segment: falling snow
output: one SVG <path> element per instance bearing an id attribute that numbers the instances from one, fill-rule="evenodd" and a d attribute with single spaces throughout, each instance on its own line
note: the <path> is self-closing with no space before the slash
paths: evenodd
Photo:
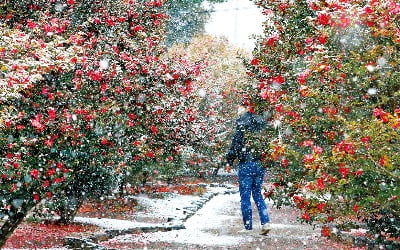
<path id="1" fill-rule="evenodd" d="M 381 249 L 396 249 L 399 245 L 399 202 L 400 88 L 399 79 L 400 31 L 399 27 L 400 5 L 398 1 L 326 1 L 160 0 L 129 0 L 107 1 L 63 0 L 52 1 L 7 0 L 0 6 L 0 248 L 25 248 L 19 237 L 34 235 L 26 229 L 35 224 L 50 230 L 55 225 L 74 225 L 95 225 L 84 235 L 77 232 L 61 236 L 92 246 L 91 237 L 104 236 L 99 244 L 112 248 L 246 248 L 330 249 L 368 246 Z M 258 207 L 249 205 L 243 190 L 250 185 L 242 185 L 239 196 L 238 174 L 250 169 L 259 162 L 263 164 L 262 195 L 253 191 Z M 246 123 L 236 118 L 249 113 L 248 124 L 262 124 L 262 138 L 249 140 L 243 129 L 235 134 L 235 128 Z M 260 236 L 261 224 L 269 215 L 271 231 L 267 236 Z M 237 154 L 244 157 L 230 161 L 229 147 L 238 143 Z M 26 240 L 30 248 L 46 241 L 42 233 L 39 238 Z M 253 230 L 243 231 L 243 227 L 253 225 Z M 345 247 L 340 240 L 352 243 Z"/>

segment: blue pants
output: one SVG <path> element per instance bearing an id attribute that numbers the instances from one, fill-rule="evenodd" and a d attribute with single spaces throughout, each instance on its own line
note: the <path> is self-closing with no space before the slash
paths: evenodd
<path id="1" fill-rule="evenodd" d="M 263 198 L 261 191 L 261 185 L 262 185 L 265 173 L 265 169 L 261 165 L 259 162 L 246 162 L 238 165 L 239 170 L 238 174 L 239 182 L 239 188 L 241 200 L 241 208 L 244 225 L 245 229 L 250 230 L 252 229 L 252 212 L 251 201 L 250 199 L 252 195 L 254 201 L 257 206 L 261 223 L 262 225 L 267 223 L 270 221 L 266 204 Z"/>

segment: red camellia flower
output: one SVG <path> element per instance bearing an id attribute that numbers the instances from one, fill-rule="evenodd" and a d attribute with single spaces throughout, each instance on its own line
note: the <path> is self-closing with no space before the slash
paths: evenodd
<path id="1" fill-rule="evenodd" d="M 46 126 L 45 125 L 41 123 L 41 116 L 42 118 L 41 114 L 37 114 L 39 115 L 35 115 L 35 118 L 30 120 L 31 121 L 31 125 L 34 127 L 36 131 L 40 133 L 43 132 Z"/>
<path id="2" fill-rule="evenodd" d="M 110 142 L 105 138 L 102 138 L 100 142 L 102 145 L 106 145 Z"/>
<path id="3" fill-rule="evenodd" d="M 342 176 L 342 178 L 346 178 L 349 172 L 349 168 L 343 167 L 341 167 L 340 166 L 339 171 Z"/>
<path id="4" fill-rule="evenodd" d="M 331 16 L 328 14 L 324 13 L 320 13 L 317 18 L 320 24 L 324 25 L 328 25 L 330 24 L 330 20 Z"/>
<path id="5" fill-rule="evenodd" d="M 302 142 L 301 141 L 300 146 L 308 147 L 306 146 L 313 146 L 314 144 L 313 140 L 306 140 Z"/>
<path id="6" fill-rule="evenodd" d="M 314 153 L 317 154 L 321 154 L 323 151 L 322 147 L 318 146 L 313 146 L 312 148 Z"/>
<path id="7" fill-rule="evenodd" d="M 25 126 L 21 124 L 19 125 L 17 125 L 16 128 L 17 130 L 21 130 L 25 128 Z"/>
<path id="8" fill-rule="evenodd" d="M 284 159 L 281 159 L 280 164 L 282 167 L 287 167 L 289 162 L 286 158 L 282 158 Z"/>
<path id="9" fill-rule="evenodd" d="M 373 115 L 376 117 L 378 117 L 385 113 L 383 109 L 379 108 L 374 108 L 373 111 Z"/>
<path id="10" fill-rule="evenodd" d="M 49 176 L 53 176 L 56 172 L 57 171 L 53 168 L 52 168 L 48 169 L 48 170 L 46 174 Z"/>
<path id="11" fill-rule="evenodd" d="M 48 188 L 50 185 L 50 181 L 49 180 L 45 180 L 42 185 L 43 188 Z"/>
<path id="12" fill-rule="evenodd" d="M 369 136 L 365 136 L 361 138 L 361 142 L 366 143 L 370 142 L 370 137 Z"/>
<path id="13" fill-rule="evenodd" d="M 17 186 L 14 182 L 12 185 L 11 183 L 11 186 L 9 190 L 10 192 L 14 192 L 17 188 Z M 3 179 L 5 179 L 4 177 Z"/>
<path id="14" fill-rule="evenodd" d="M 12 121 L 8 120 L 4 122 L 6 123 L 5 124 L 7 128 L 10 128 L 12 124 Z"/>
<path id="15" fill-rule="evenodd" d="M 146 153 L 145 156 L 151 158 L 153 158 L 155 155 L 153 151 L 150 151 Z"/>
<path id="16" fill-rule="evenodd" d="M 129 119 L 134 120 L 137 116 L 133 113 L 129 113 L 128 115 Z"/>
<path id="17" fill-rule="evenodd" d="M 388 123 L 389 121 L 389 114 L 387 113 L 385 113 L 381 115 L 380 118 L 383 123 Z"/>
<path id="18" fill-rule="evenodd" d="M 106 83 L 102 83 L 100 86 L 100 92 L 103 93 L 108 89 L 108 85 Z"/>
<path id="19" fill-rule="evenodd" d="M 308 213 L 304 213 L 301 217 L 303 219 L 307 221 L 311 220 L 310 219 L 310 217 Z"/>
<path id="20" fill-rule="evenodd" d="M 354 173 L 355 176 L 361 176 L 363 173 L 363 169 L 359 168 L 361 169 L 356 170 Z"/>
<path id="21" fill-rule="evenodd" d="M 36 202 L 40 201 L 40 197 L 39 194 L 35 193 L 34 195 L 33 193 L 33 198 Z"/>
<path id="22" fill-rule="evenodd" d="M 278 7 L 280 11 L 284 12 L 286 9 L 290 7 L 288 3 L 280 3 Z"/>
<path id="23" fill-rule="evenodd" d="M 20 166 L 18 162 L 15 162 L 12 164 L 15 169 L 18 169 L 19 167 Z"/>
<path id="24" fill-rule="evenodd" d="M 53 182 L 55 184 L 57 184 L 62 182 L 66 179 L 64 177 L 60 178 L 61 177 L 58 177 L 54 179 Z"/>
<path id="25" fill-rule="evenodd" d="M 304 198 L 302 196 L 294 195 L 293 198 L 293 202 L 295 203 L 299 203 L 304 201 Z"/>
<path id="26" fill-rule="evenodd" d="M 366 6 L 364 9 L 364 13 L 367 14 L 372 14 L 374 12 L 373 8 L 370 7 L 372 6 Z"/>
<path id="27" fill-rule="evenodd" d="M 60 162 L 59 162 L 56 164 L 56 168 L 61 169 L 65 168 L 64 167 L 64 163 Z"/>
<path id="28" fill-rule="evenodd" d="M 334 149 L 339 152 L 342 152 L 347 153 L 352 155 L 356 154 L 355 153 L 354 143 L 342 141 L 335 145 Z"/>
<path id="29" fill-rule="evenodd" d="M 324 179 L 322 178 L 318 178 L 317 181 L 317 185 L 318 189 L 322 190 L 323 188 L 324 190 L 325 186 Z"/>
<path id="30" fill-rule="evenodd" d="M 285 81 L 284 77 L 282 75 L 278 75 L 278 76 L 273 77 L 272 81 L 279 84 L 283 84 Z"/>
<path id="31" fill-rule="evenodd" d="M 255 58 L 251 60 L 251 64 L 255 66 L 259 64 L 259 60 L 256 58 Z"/>
<path id="32" fill-rule="evenodd" d="M 37 25 L 32 19 L 28 19 L 27 21 L 27 25 L 30 29 L 34 29 Z"/>
<path id="33" fill-rule="evenodd" d="M 326 226 L 324 226 L 321 231 L 321 234 L 326 237 L 329 237 L 331 232 L 330 233 L 330 228 Z"/>
<path id="34" fill-rule="evenodd" d="M 335 107 L 323 107 L 322 110 L 324 113 L 331 115 L 336 115 L 338 113 L 338 109 Z"/>
<path id="35" fill-rule="evenodd" d="M 321 211 L 326 207 L 326 203 L 322 202 L 320 203 L 318 203 L 317 208 L 320 212 Z"/>
<path id="36" fill-rule="evenodd" d="M 306 83 L 306 82 L 307 77 L 309 77 L 310 73 L 309 71 L 305 71 L 305 72 L 300 73 L 297 79 L 300 85 L 302 85 Z"/>
<path id="37" fill-rule="evenodd" d="M 355 204 L 352 209 L 355 213 L 358 213 L 359 209 L 359 206 L 356 204 Z"/>
<path id="38" fill-rule="evenodd" d="M 308 155 L 304 155 L 303 162 L 306 163 L 311 163 L 315 161 L 315 159 L 314 155 L 310 154 L 306 154 Z"/>
<path id="39" fill-rule="evenodd" d="M 342 14 L 340 18 L 340 27 L 345 28 L 349 26 L 350 24 L 350 20 L 347 16 L 346 14 Z"/>
<path id="40" fill-rule="evenodd" d="M 33 169 L 30 171 L 30 175 L 35 179 L 38 179 L 39 174 L 39 170 L 37 169 Z"/>
<path id="41" fill-rule="evenodd" d="M 384 155 L 383 157 L 382 155 L 378 162 L 379 165 L 385 167 L 390 165 L 390 158 L 388 156 Z"/>
<path id="42" fill-rule="evenodd" d="M 267 45 L 271 47 L 275 45 L 275 44 L 279 39 L 279 37 L 278 36 L 275 36 L 268 38 L 267 43 Z"/>
<path id="43" fill-rule="evenodd" d="M 321 44 L 326 44 L 327 40 L 327 36 L 325 35 L 319 35 L 317 39 Z"/>
<path id="44" fill-rule="evenodd" d="M 54 121 L 56 118 L 56 112 L 55 108 L 50 108 L 52 107 L 48 108 L 48 114 L 50 121 Z"/>
<path id="45" fill-rule="evenodd" d="M 271 71 L 270 70 L 268 67 L 264 66 L 263 67 L 262 65 L 261 70 L 263 73 L 267 73 Z"/>
<path id="46" fill-rule="evenodd" d="M 373 111 L 373 115 L 381 120 L 382 122 L 387 123 L 389 120 L 389 114 L 382 109 L 380 108 L 375 108 Z"/>
<path id="47" fill-rule="evenodd" d="M 107 17 L 109 18 L 105 18 L 107 19 L 105 20 L 108 26 L 115 26 L 116 24 L 114 20 L 114 17 Z"/>
<path id="48" fill-rule="evenodd" d="M 103 73 L 100 71 L 89 71 L 87 74 L 90 79 L 94 81 L 99 81 L 103 79 Z"/>
<path id="49" fill-rule="evenodd" d="M 144 31 L 144 27 L 140 25 L 135 25 L 137 26 L 132 27 L 132 30 L 135 32 Z"/>

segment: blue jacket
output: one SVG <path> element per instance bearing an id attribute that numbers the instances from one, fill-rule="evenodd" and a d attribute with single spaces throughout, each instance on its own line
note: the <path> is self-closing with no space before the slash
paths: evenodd
<path id="1" fill-rule="evenodd" d="M 245 143 L 244 132 L 247 130 L 251 132 L 258 132 L 266 127 L 266 122 L 263 117 L 254 114 L 250 112 L 245 112 L 236 122 L 236 130 L 232 140 L 231 146 L 227 154 L 226 158 L 229 165 L 233 166 L 233 163 L 237 157 L 240 163 L 255 161 L 259 161 L 260 160 L 249 152 L 245 150 Z"/>

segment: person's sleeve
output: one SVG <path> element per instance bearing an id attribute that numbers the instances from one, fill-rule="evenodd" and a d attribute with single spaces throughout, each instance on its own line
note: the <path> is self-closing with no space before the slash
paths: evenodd
<path id="1" fill-rule="evenodd" d="M 266 125 L 266 120 L 264 119 L 265 118 L 259 115 L 255 115 L 254 117 L 253 115 L 255 129 L 258 130 L 265 129 L 267 124 Z"/>
<path id="2" fill-rule="evenodd" d="M 241 134 L 239 129 L 236 129 L 236 131 L 232 140 L 232 142 L 229 150 L 226 157 L 227 163 L 228 164 L 232 167 L 233 163 L 238 156 L 240 149 Z"/>

